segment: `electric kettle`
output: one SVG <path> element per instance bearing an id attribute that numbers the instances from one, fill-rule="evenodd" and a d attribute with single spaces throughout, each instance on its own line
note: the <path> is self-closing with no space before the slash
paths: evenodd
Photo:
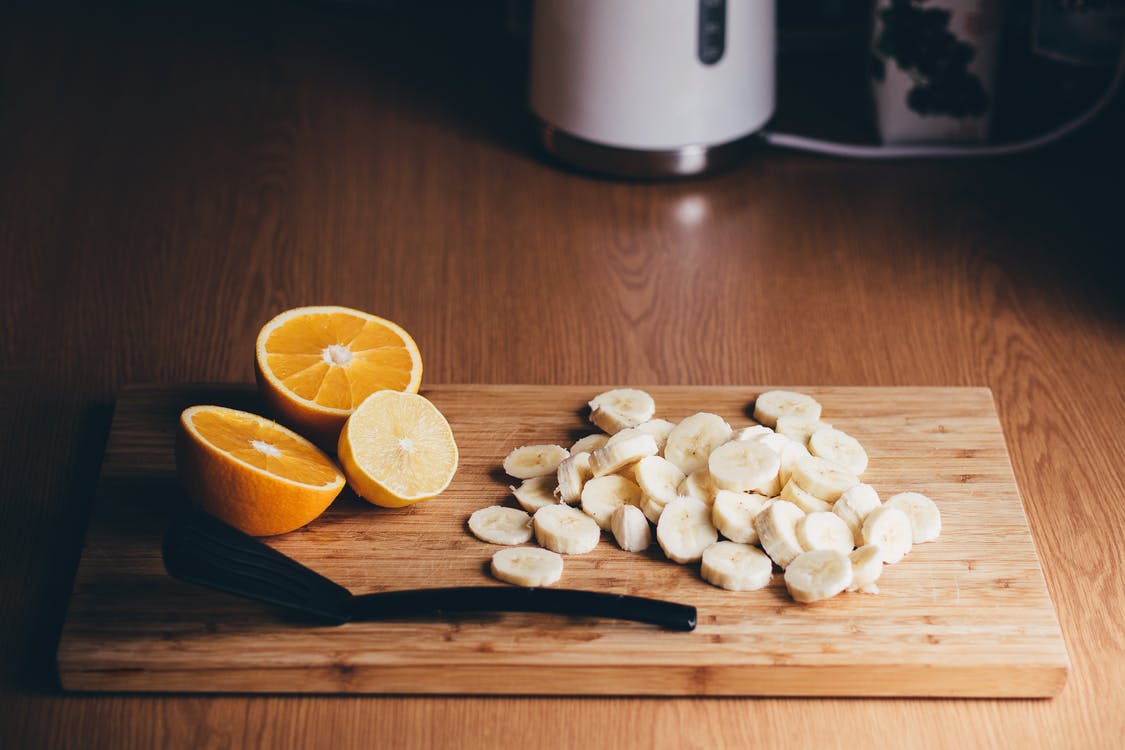
<path id="1" fill-rule="evenodd" d="M 548 152 L 583 169 L 625 177 L 650 178 L 696 175 L 719 168 L 739 158 L 773 114 L 775 101 L 775 0 L 535 0 L 531 27 L 530 108 L 539 121 L 540 139 Z"/>

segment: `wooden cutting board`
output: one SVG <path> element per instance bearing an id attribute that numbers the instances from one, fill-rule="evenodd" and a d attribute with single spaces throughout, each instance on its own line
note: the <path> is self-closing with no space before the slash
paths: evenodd
<path id="1" fill-rule="evenodd" d="M 71 690 L 315 693 L 422 693 L 884 696 L 1051 696 L 1062 690 L 1069 663 L 1030 533 L 989 389 L 981 388 L 800 388 L 822 401 L 825 420 L 859 438 L 872 457 L 864 478 L 885 498 L 904 489 L 927 493 L 943 510 L 944 534 L 884 571 L 877 595 L 852 593 L 810 606 L 790 601 L 779 572 L 766 590 L 733 593 L 703 582 L 697 567 L 669 563 L 656 548 L 644 554 L 622 552 L 608 537 L 591 554 L 567 557 L 561 586 L 669 599 L 698 606 L 700 626 L 692 633 L 667 632 L 631 622 L 533 614 L 472 615 L 326 626 L 299 623 L 274 608 L 173 580 L 164 572 L 159 543 L 171 509 L 181 501 L 171 447 L 179 411 L 190 404 L 209 403 L 259 410 L 250 386 L 175 387 L 145 386 L 125 388 L 118 401 L 91 520 L 58 653 L 62 685 Z M 346 491 L 320 520 L 268 543 L 358 593 L 424 587 L 494 584 L 486 565 L 495 548 L 468 535 L 467 515 L 486 504 L 514 503 L 499 464 L 517 444 L 569 442 L 590 431 L 581 409 L 600 387 L 439 385 L 422 391 L 449 417 L 462 457 L 455 481 L 440 498 L 402 510 L 373 508 Z M 676 420 L 701 410 L 716 412 L 736 426 L 750 424 L 749 410 L 760 387 L 651 387 L 661 417 Z"/>

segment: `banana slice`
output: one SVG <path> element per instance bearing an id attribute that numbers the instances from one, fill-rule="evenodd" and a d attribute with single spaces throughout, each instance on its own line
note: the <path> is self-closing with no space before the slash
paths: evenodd
<path id="1" fill-rule="evenodd" d="M 796 505 L 805 513 L 820 512 L 831 510 L 833 506 L 805 491 L 792 478 L 782 489 L 780 497 Z"/>
<path id="2" fill-rule="evenodd" d="M 469 530 L 479 539 L 488 543 L 500 545 L 518 545 L 529 541 L 533 535 L 530 514 L 518 509 L 497 505 L 479 509 L 471 514 L 468 521 Z"/>
<path id="3" fill-rule="evenodd" d="M 592 398 L 588 404 L 591 410 L 590 419 L 595 425 L 611 435 L 623 429 L 635 427 L 653 418 L 655 411 L 655 403 L 651 395 L 642 390 L 629 388 L 608 390 Z"/>
<path id="4" fill-rule="evenodd" d="M 732 433 L 729 424 L 716 414 L 701 412 L 684 419 L 671 430 L 664 448 L 664 457 L 673 463 L 686 475 L 703 468 L 707 467 L 708 458 L 713 450 L 728 441 Z"/>
<path id="5" fill-rule="evenodd" d="M 587 481 L 592 478 L 592 471 L 590 467 L 591 453 L 583 451 L 584 452 L 573 453 L 559 464 L 557 471 L 557 495 L 562 502 L 573 505 L 580 500 L 583 488 Z"/>
<path id="6" fill-rule="evenodd" d="M 634 434 L 627 438 L 612 444 L 608 443 L 591 454 L 590 468 L 594 477 L 598 477 L 614 473 L 647 456 L 655 455 L 658 451 L 655 439 L 649 434 Z"/>
<path id="7" fill-rule="evenodd" d="M 755 420 L 768 427 L 775 428 L 777 423 L 777 419 L 783 416 L 796 416 L 811 421 L 819 420 L 821 413 L 821 405 L 814 399 L 808 395 L 796 392 L 783 390 L 773 390 L 760 394 L 755 402 L 753 416 Z"/>
<path id="8" fill-rule="evenodd" d="M 798 416 L 782 416 L 777 419 L 776 431 L 803 445 L 807 444 L 809 439 L 813 433 L 822 428 L 831 428 L 832 424 L 818 420 L 811 420 Z"/>
<path id="9" fill-rule="evenodd" d="M 550 475 L 543 476 L 526 479 L 517 487 L 511 485 L 509 488 L 522 508 L 529 513 L 534 513 L 541 507 L 558 504 L 559 500 L 554 493 L 557 486 L 557 477 Z"/>
<path id="10" fill-rule="evenodd" d="M 779 454 L 780 462 L 779 481 L 783 488 L 791 479 L 793 468 L 802 457 L 809 457 L 811 455 L 805 445 L 790 439 L 782 448 Z"/>
<path id="11" fill-rule="evenodd" d="M 625 428 L 609 436 L 604 446 L 610 446 L 641 434 L 637 428 Z"/>
<path id="12" fill-rule="evenodd" d="M 913 543 L 926 543 L 934 540 L 940 535 L 942 527 L 940 511 L 932 499 L 920 493 L 914 492 L 903 492 L 890 497 L 886 502 L 887 506 L 897 508 L 907 515 L 911 524 Z"/>
<path id="13" fill-rule="evenodd" d="M 732 432 L 730 440 L 750 440 L 764 435 L 773 434 L 773 430 L 762 425 L 752 425 L 747 427 L 736 429 Z"/>
<path id="14" fill-rule="evenodd" d="M 675 423 L 662 419 L 651 419 L 639 425 L 635 429 L 640 432 L 649 434 L 653 436 L 661 453 L 664 449 L 668 436 L 673 428 L 675 427 Z"/>
<path id="15" fill-rule="evenodd" d="M 600 537 L 600 529 L 594 519 L 577 509 L 564 504 L 557 504 L 540 508 L 533 516 L 533 527 L 536 539 L 540 546 L 562 554 L 583 554 L 591 551 L 596 547 Z"/>
<path id="16" fill-rule="evenodd" d="M 878 588 L 875 583 L 882 573 L 883 567 L 883 556 L 879 547 L 875 545 L 864 545 L 850 552 L 849 559 L 852 565 L 853 575 L 852 583 L 847 587 L 847 591 L 859 591 L 865 593 L 878 593 Z"/>
<path id="17" fill-rule="evenodd" d="M 647 520 L 654 524 L 658 524 L 660 518 L 664 510 L 668 503 L 663 502 L 663 501 L 647 495 L 643 495 L 640 508 Z"/>
<path id="18" fill-rule="evenodd" d="M 641 488 L 632 481 L 617 475 L 607 475 L 587 481 L 581 493 L 581 507 L 583 512 L 595 521 L 602 530 L 610 530 L 610 524 L 613 513 L 624 505 L 639 505 L 642 497 Z"/>
<path id="19" fill-rule="evenodd" d="M 636 473 L 637 466 L 639 462 L 635 462 L 627 465 L 610 475 L 620 476 L 638 485 Z"/>
<path id="20" fill-rule="evenodd" d="M 563 560 L 560 555 L 545 549 L 530 547 L 516 547 L 497 551 L 492 557 L 491 568 L 492 575 L 499 580 L 519 586 L 532 587 L 547 586 L 557 582 L 561 577 L 563 569 Z"/>
<path id="21" fill-rule="evenodd" d="M 765 482 L 756 485 L 749 490 L 768 497 L 775 497 L 780 495 L 783 486 L 780 480 L 780 474 L 777 474 Z"/>
<path id="22" fill-rule="evenodd" d="M 678 488 L 685 478 L 683 472 L 669 461 L 658 456 L 649 456 L 640 460 L 635 466 L 637 482 L 645 495 L 661 502 L 665 505 L 678 497 Z"/>
<path id="23" fill-rule="evenodd" d="M 886 564 L 896 564 L 912 549 L 912 528 L 910 518 L 899 509 L 885 504 L 868 513 L 864 522 L 862 532 L 864 544 L 879 546 Z"/>
<path id="24" fill-rule="evenodd" d="M 583 437 L 578 440 L 571 446 L 570 451 L 571 455 L 583 452 L 587 452 L 591 453 L 605 445 L 610 436 L 603 433 L 595 433 Z"/>
<path id="25" fill-rule="evenodd" d="M 678 498 L 666 506 L 660 516 L 656 534 L 658 543 L 668 558 L 679 563 L 698 562 L 706 549 L 717 541 L 718 533 L 711 521 L 710 507 L 691 498 Z"/>
<path id="26" fill-rule="evenodd" d="M 835 550 L 845 554 L 851 553 L 853 546 L 853 535 L 846 523 L 838 516 L 831 512 L 825 512 L 821 511 L 808 514 L 798 521 L 795 528 L 797 539 L 805 551 L 821 549 Z"/>
<path id="27" fill-rule="evenodd" d="M 678 496 L 690 497 L 711 506 L 715 500 L 716 489 L 713 484 L 708 468 L 703 468 L 686 476 L 677 489 Z"/>
<path id="28" fill-rule="evenodd" d="M 779 433 L 768 431 L 765 433 L 761 433 L 749 439 L 762 443 L 767 446 L 776 453 L 780 454 L 787 444 L 794 442 L 790 438 Z"/>
<path id="29" fill-rule="evenodd" d="M 553 474 L 557 471 L 559 464 L 569 456 L 569 452 L 563 447 L 556 445 L 532 445 L 515 448 L 504 460 L 503 465 L 504 471 L 513 478 L 524 479 Z"/>
<path id="30" fill-rule="evenodd" d="M 780 466 L 780 459 L 777 453 L 760 440 L 728 442 L 714 449 L 708 458 L 707 465 L 715 488 L 739 492 L 751 491 L 760 488 L 768 488 L 771 482 L 776 482 Z"/>
<path id="31" fill-rule="evenodd" d="M 731 541 L 721 541 L 709 546 L 704 552 L 701 559 L 701 576 L 708 582 L 717 587 L 734 591 L 743 591 L 760 589 L 768 585 L 772 574 L 772 560 L 756 547 Z"/>
<path id="32" fill-rule="evenodd" d="M 712 522 L 723 536 L 732 541 L 744 544 L 755 544 L 758 540 L 758 535 L 753 520 L 763 509 L 768 499 L 760 494 L 736 492 L 721 490 L 716 493 L 711 510 Z"/>
<path id="33" fill-rule="evenodd" d="M 793 466 L 790 481 L 794 482 L 807 492 L 828 503 L 835 502 L 842 493 L 859 482 L 858 477 L 853 473 L 828 460 L 814 456 L 799 458 Z"/>
<path id="34" fill-rule="evenodd" d="M 755 525 L 762 548 L 778 566 L 784 569 L 799 555 L 804 551 L 796 535 L 796 524 L 805 514 L 799 507 L 786 500 L 776 500 L 755 517 Z"/>
<path id="35" fill-rule="evenodd" d="M 803 553 L 794 559 L 786 569 L 784 577 L 786 587 L 793 599 L 803 603 L 811 603 L 832 597 L 847 589 L 853 579 L 852 565 L 847 555 L 835 550 L 814 550 Z"/>
<path id="36" fill-rule="evenodd" d="M 612 533 L 620 548 L 626 551 L 643 551 L 651 545 L 652 539 L 650 527 L 647 519 L 640 509 L 633 505 L 623 505 L 615 511 L 611 517 L 610 528 Z"/>
<path id="37" fill-rule="evenodd" d="M 881 505 L 878 494 L 870 484 L 859 483 L 844 492 L 832 507 L 832 511 L 844 521 L 852 532 L 853 536 L 853 541 L 856 547 L 863 546 L 863 523 L 869 513 Z"/>
<path id="38" fill-rule="evenodd" d="M 780 463 L 782 453 L 788 451 L 801 450 L 801 446 L 795 443 L 784 435 L 773 432 L 760 434 L 754 439 L 777 454 L 778 464 L 777 472 L 769 479 L 750 489 L 767 497 L 776 497 L 781 494 L 781 488 L 786 485 L 781 479 L 781 468 Z"/>
<path id="39" fill-rule="evenodd" d="M 858 440 L 844 432 L 830 427 L 826 427 L 818 430 L 809 437 L 808 448 L 812 455 L 826 459 L 842 467 L 856 475 L 860 475 L 866 470 L 868 463 L 868 455 Z"/>

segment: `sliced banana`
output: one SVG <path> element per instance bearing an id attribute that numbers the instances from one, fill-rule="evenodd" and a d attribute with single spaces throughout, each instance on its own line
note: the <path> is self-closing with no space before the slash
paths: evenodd
<path id="1" fill-rule="evenodd" d="M 559 498 L 554 494 L 557 486 L 557 476 L 545 475 L 524 480 L 518 487 L 510 486 L 511 491 L 522 508 L 529 513 L 533 513 L 543 506 L 558 504 Z"/>
<path id="2" fill-rule="evenodd" d="M 731 541 L 746 544 L 755 544 L 758 540 L 758 535 L 753 521 L 769 499 L 759 494 L 721 490 L 716 493 L 711 510 L 713 523 L 722 535 Z"/>
<path id="3" fill-rule="evenodd" d="M 844 521 L 852 532 L 854 545 L 858 547 L 863 546 L 863 523 L 869 513 L 879 507 L 881 503 L 877 493 L 870 484 L 860 483 L 850 488 L 844 492 L 832 507 L 832 511 Z"/>
<path id="4" fill-rule="evenodd" d="M 668 503 L 648 495 L 643 495 L 640 507 L 643 515 L 653 524 L 657 524 L 664 510 Z"/>
<path id="5" fill-rule="evenodd" d="M 592 471 L 590 467 L 591 453 L 583 451 L 578 453 L 573 453 L 559 464 L 557 471 L 557 486 L 556 493 L 562 502 L 573 505 L 580 500 L 583 488 L 587 481 L 592 478 Z"/>
<path id="6" fill-rule="evenodd" d="M 655 455 L 658 451 L 655 440 L 650 434 L 636 434 L 615 443 L 606 445 L 592 453 L 590 467 L 594 478 L 617 472 L 647 456 Z"/>
<path id="7" fill-rule="evenodd" d="M 492 505 L 474 511 L 469 518 L 469 529 L 477 539 L 490 544 L 522 544 L 532 539 L 531 516 L 518 508 L 508 508 L 502 505 Z"/>
<path id="8" fill-rule="evenodd" d="M 718 533 L 711 520 L 710 508 L 705 504 L 690 498 L 679 498 L 665 506 L 658 523 L 656 535 L 658 543 L 668 558 L 679 563 L 698 562 L 706 549 L 717 541 Z"/>
<path id="9" fill-rule="evenodd" d="M 850 552 L 849 559 L 852 565 L 853 575 L 852 583 L 848 586 L 847 591 L 859 591 L 865 593 L 878 593 L 878 588 L 875 583 L 881 575 L 883 568 L 883 556 L 879 547 L 875 545 L 864 545 Z"/>
<path id="10" fill-rule="evenodd" d="M 831 427 L 827 427 L 818 430 L 809 437 L 808 448 L 813 455 L 823 458 L 836 464 L 856 475 L 861 475 L 866 469 L 869 461 L 867 453 L 858 440 L 842 431 Z"/>
<path id="11" fill-rule="evenodd" d="M 780 480 L 780 474 L 775 474 L 768 480 L 752 487 L 750 491 L 769 497 L 775 497 L 780 495 L 783 486 Z"/>
<path id="12" fill-rule="evenodd" d="M 799 555 L 804 551 L 796 535 L 796 524 L 805 514 L 799 507 L 786 500 L 776 500 L 755 517 L 755 525 L 762 548 L 778 566 L 784 569 Z"/>
<path id="13" fill-rule="evenodd" d="M 600 529 L 594 519 L 577 509 L 564 504 L 557 504 L 540 508 L 533 516 L 533 527 L 536 539 L 540 546 L 561 554 L 583 554 L 591 551 L 596 547 L 600 537 Z"/>
<path id="14" fill-rule="evenodd" d="M 807 457 L 811 455 L 805 445 L 790 439 L 782 448 L 779 454 L 780 461 L 779 482 L 783 488 L 791 479 L 793 468 L 802 457 Z"/>
<path id="15" fill-rule="evenodd" d="M 610 446 L 641 434 L 637 428 L 625 428 L 609 436 L 603 447 Z"/>
<path id="16" fill-rule="evenodd" d="M 707 466 L 716 489 L 744 492 L 768 487 L 771 481 L 775 482 L 780 468 L 780 459 L 777 453 L 760 440 L 730 441 L 714 449 L 708 458 Z"/>
<path id="17" fill-rule="evenodd" d="M 587 452 L 591 453 L 605 445 L 610 436 L 603 433 L 595 433 L 583 437 L 578 440 L 571 446 L 570 451 L 571 455 L 583 452 Z"/>
<path id="18" fill-rule="evenodd" d="M 617 543 L 622 550 L 629 551 L 643 551 L 651 545 L 652 539 L 649 523 L 642 511 L 634 505 L 623 505 L 615 511 L 611 517 L 610 529 Z"/>
<path id="19" fill-rule="evenodd" d="M 811 420 L 798 416 L 780 416 L 776 424 L 776 431 L 803 445 L 807 444 L 809 439 L 813 433 L 822 428 L 832 428 L 831 424 L 818 420 Z"/>
<path id="20" fill-rule="evenodd" d="M 716 492 L 708 468 L 702 468 L 686 476 L 677 489 L 678 495 L 695 499 L 707 505 L 713 505 Z"/>
<path id="21" fill-rule="evenodd" d="M 609 530 L 612 516 L 615 511 L 624 505 L 639 505 L 642 497 L 641 488 L 633 482 L 618 475 L 607 475 L 587 481 L 581 493 L 581 507 L 583 512 L 594 520 L 600 529 Z"/>
<path id="22" fill-rule="evenodd" d="M 664 449 L 664 457 L 676 465 L 686 475 L 703 468 L 707 467 L 708 458 L 713 450 L 729 440 L 732 430 L 728 423 L 716 414 L 701 412 L 687 417 L 676 425 L 669 434 Z"/>
<path id="23" fill-rule="evenodd" d="M 852 532 L 840 517 L 831 512 L 820 511 L 807 514 L 797 522 L 795 529 L 798 540 L 805 551 L 820 549 L 836 550 L 844 554 L 850 553 L 854 547 Z"/>
<path id="24" fill-rule="evenodd" d="M 663 452 L 668 436 L 676 425 L 673 422 L 662 419 L 651 419 L 634 428 L 640 432 L 649 434 L 653 436 L 657 444 L 659 451 Z"/>
<path id="25" fill-rule="evenodd" d="M 820 512 L 831 510 L 833 506 L 802 489 L 794 480 L 790 480 L 781 490 L 780 497 L 796 505 L 805 513 Z"/>
<path id="26" fill-rule="evenodd" d="M 785 435 L 770 431 L 759 434 L 749 439 L 762 443 L 779 455 L 784 448 L 793 441 Z"/>
<path id="27" fill-rule="evenodd" d="M 734 591 L 743 591 L 760 589 L 768 585 L 772 574 L 772 560 L 756 547 L 731 541 L 719 541 L 709 546 L 703 553 L 701 560 L 701 576 L 708 582 L 717 587 Z"/>
<path id="28" fill-rule="evenodd" d="M 735 429 L 732 433 L 730 440 L 750 440 L 764 435 L 773 434 L 773 430 L 762 425 L 751 425 L 751 426 Z"/>
<path id="29" fill-rule="evenodd" d="M 610 390 L 599 394 L 589 401 L 591 422 L 611 435 L 623 429 L 635 427 L 653 418 L 655 411 L 655 402 L 651 395 L 643 390 L 628 388 Z"/>
<path id="30" fill-rule="evenodd" d="M 796 392 L 783 390 L 775 390 L 765 392 L 759 395 L 755 402 L 753 416 L 756 421 L 772 428 L 776 427 L 777 419 L 783 416 L 796 416 L 811 421 L 819 420 L 821 413 L 821 405 L 814 399 L 808 395 Z"/>
<path id="31" fill-rule="evenodd" d="M 678 488 L 685 478 L 684 474 L 676 465 L 665 459 L 658 456 L 648 456 L 640 460 L 635 466 L 637 482 L 644 494 L 661 502 L 665 505 L 678 497 Z"/>
<path id="32" fill-rule="evenodd" d="M 835 502 L 842 493 L 859 482 L 858 477 L 853 473 L 828 460 L 814 456 L 799 458 L 793 466 L 790 481 L 794 482 L 807 492 L 829 503 Z"/>
<path id="33" fill-rule="evenodd" d="M 913 543 L 925 543 L 935 540 L 941 533 L 942 525 L 940 512 L 934 501 L 927 496 L 916 492 L 903 492 L 890 497 L 886 502 L 887 506 L 897 508 L 907 515 L 911 524 Z"/>
<path id="34" fill-rule="evenodd" d="M 519 586 L 532 587 L 548 586 L 557 582 L 561 577 L 563 569 L 563 560 L 561 556 L 549 550 L 532 547 L 515 547 L 497 551 L 493 556 L 491 562 L 491 574 L 499 580 Z"/>
<path id="35" fill-rule="evenodd" d="M 822 549 L 805 552 L 794 559 L 785 570 L 784 578 L 786 587 L 793 599 L 803 603 L 811 603 L 832 597 L 847 589 L 853 579 L 852 565 L 847 555 L 839 551 Z"/>
<path id="36" fill-rule="evenodd" d="M 864 545 L 875 545 L 880 548 L 885 564 L 896 564 L 912 549 L 912 529 L 909 517 L 899 509 L 885 504 L 868 513 L 862 531 Z"/>
<path id="37" fill-rule="evenodd" d="M 559 464 L 569 456 L 569 452 L 564 448 L 558 445 L 530 445 L 517 448 L 507 455 L 503 462 L 504 471 L 509 475 L 515 478 L 524 479 L 553 474 L 557 471 Z"/>
<path id="38" fill-rule="evenodd" d="M 637 485 L 636 469 L 639 462 L 634 462 L 623 467 L 615 472 L 613 475 L 620 476 L 627 479 Z"/>

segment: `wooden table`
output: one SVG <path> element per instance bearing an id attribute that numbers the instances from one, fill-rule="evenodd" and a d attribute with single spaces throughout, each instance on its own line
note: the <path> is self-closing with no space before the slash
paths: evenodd
<path id="1" fill-rule="evenodd" d="M 464 13 L 420 37 L 413 13 L 300 5 L 157 15 L 62 17 L 13 15 L 0 25 L 4 64 L 0 122 L 0 389 L 0 602 L 0 744 L 6 747 L 377 746 L 683 746 L 1110 747 L 1125 738 L 1125 682 L 1121 428 L 1125 421 L 1125 321 L 1114 264 L 1122 256 L 1120 106 L 1078 138 L 1041 153 L 1002 161 L 871 164 L 765 152 L 735 170 L 711 179 L 668 184 L 628 184 L 576 175 L 547 164 L 528 146 L 518 43 L 463 32 Z M 991 387 L 1073 667 L 1058 698 L 1034 701 L 558 698 L 158 697 L 62 694 L 56 685 L 54 655 L 116 394 L 125 382 L 249 381 L 255 332 L 270 315 L 289 306 L 320 303 L 359 306 L 397 320 L 420 342 L 429 383 L 930 385 Z M 782 86 L 782 120 L 815 110 L 819 101 Z"/>

